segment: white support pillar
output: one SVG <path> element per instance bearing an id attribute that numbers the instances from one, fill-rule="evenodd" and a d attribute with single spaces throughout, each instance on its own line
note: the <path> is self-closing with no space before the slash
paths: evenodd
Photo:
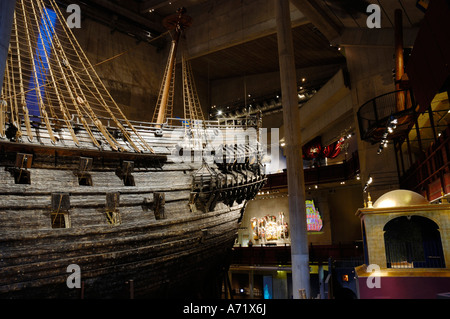
<path id="1" fill-rule="evenodd" d="M 285 141 L 286 143 L 285 152 L 287 160 L 287 166 L 289 201 L 289 213 L 290 225 L 293 292 L 293 298 L 297 299 L 301 298 L 299 291 L 304 289 L 306 293 L 306 298 L 310 298 L 310 277 L 306 218 L 306 211 L 302 154 L 299 111 L 297 93 L 297 85 L 292 33 L 289 4 L 289 0 L 272 0 L 275 2 L 278 40 L 278 46 L 282 95 L 283 114 L 285 133 Z"/>

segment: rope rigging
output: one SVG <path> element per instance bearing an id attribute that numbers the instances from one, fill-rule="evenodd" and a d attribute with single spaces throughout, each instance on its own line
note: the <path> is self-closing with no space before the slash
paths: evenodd
<path id="1" fill-rule="evenodd" d="M 77 135 L 77 130 L 82 127 L 93 146 L 101 148 L 104 141 L 114 151 L 125 151 L 124 144 L 117 140 L 118 136 L 136 152 L 153 152 L 151 147 L 126 117 L 105 86 L 94 68 L 131 52 L 131 48 L 94 65 L 89 60 L 69 27 L 55 0 L 17 0 L 5 73 L 5 80 L 2 88 L 0 106 L 0 138 L 7 135 L 7 123 L 14 127 L 15 140 L 20 142 L 25 135 L 31 143 L 40 136 L 36 129 L 42 124 L 45 128 L 51 143 L 56 144 L 59 140 L 56 133 L 64 127 L 76 146 L 82 146 L 83 142 Z M 173 108 L 176 62 L 175 56 L 181 32 L 191 24 L 191 18 L 185 15 L 184 8 L 163 21 L 168 31 L 151 40 L 154 41 L 168 34 L 172 35 L 172 45 L 152 122 L 161 125 L 173 117 Z M 190 63 L 183 51 L 182 60 L 185 127 L 191 130 L 199 123 L 204 123 L 204 117 L 197 93 Z M 122 134 L 113 134 L 114 130 Z"/>

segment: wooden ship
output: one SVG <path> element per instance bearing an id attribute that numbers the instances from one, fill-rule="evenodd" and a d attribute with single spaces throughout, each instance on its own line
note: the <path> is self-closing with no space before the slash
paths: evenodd
<path id="1" fill-rule="evenodd" d="M 225 267 L 247 202 L 253 198 L 265 182 L 258 129 L 259 119 L 250 118 L 240 121 L 208 121 L 204 119 L 196 92 L 189 61 L 183 56 L 183 76 L 185 119 L 173 119 L 173 90 L 177 48 L 181 32 L 192 22 L 182 9 L 164 21 L 172 38 L 171 49 L 152 123 L 132 122 L 126 118 L 105 87 L 68 26 L 55 0 L 17 0 L 15 10 L 0 106 L 0 298 L 70 298 L 187 297 L 197 294 L 211 296 L 211 283 Z M 81 286 L 70 287 L 71 265 L 77 265 Z"/>

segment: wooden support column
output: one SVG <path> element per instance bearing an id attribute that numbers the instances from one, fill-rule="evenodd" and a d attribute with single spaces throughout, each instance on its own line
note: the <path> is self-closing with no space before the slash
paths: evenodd
<path id="1" fill-rule="evenodd" d="M 4 74 L 5 72 L 6 60 L 8 56 L 9 45 L 10 41 L 10 37 L 12 26 L 16 1 L 14 0 L 1 0 L 0 3 L 0 94 L 2 89 Z"/>
<path id="2" fill-rule="evenodd" d="M 306 297 L 310 298 L 310 283 L 309 262 L 307 234 L 304 180 L 300 127 L 300 121 L 297 92 L 296 70 L 295 66 L 291 22 L 290 17 L 289 0 L 273 0 L 275 4 L 277 27 L 279 60 L 282 95 L 283 115 L 285 129 L 286 143 L 285 153 L 287 160 L 287 169 L 289 200 L 289 213 L 290 225 L 293 292 L 293 299 L 300 299 L 299 291 L 303 288 L 306 292 Z"/>
<path id="3" fill-rule="evenodd" d="M 404 60 L 403 49 L 404 51 L 403 44 L 403 23 L 402 14 L 403 12 L 401 9 L 395 10 L 395 49 L 396 71 L 395 82 L 396 90 L 402 90 L 401 84 L 402 78 L 404 74 Z M 399 112 L 405 110 L 405 92 L 397 92 L 396 97 L 397 111 Z"/>

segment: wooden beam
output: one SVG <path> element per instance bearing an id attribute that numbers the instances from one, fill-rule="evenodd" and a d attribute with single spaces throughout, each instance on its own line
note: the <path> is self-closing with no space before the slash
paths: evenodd
<path id="1" fill-rule="evenodd" d="M 7 142 L 0 142 L 0 153 L 11 152 L 15 152 L 31 154 L 37 154 L 51 156 L 57 156 L 92 157 L 109 159 L 130 160 L 136 161 L 139 160 L 166 160 L 168 154 L 154 154 L 140 153 L 122 152 L 104 151 L 92 149 L 84 149 L 84 150 L 72 148 L 44 146 L 40 145 L 23 143 Z"/>

